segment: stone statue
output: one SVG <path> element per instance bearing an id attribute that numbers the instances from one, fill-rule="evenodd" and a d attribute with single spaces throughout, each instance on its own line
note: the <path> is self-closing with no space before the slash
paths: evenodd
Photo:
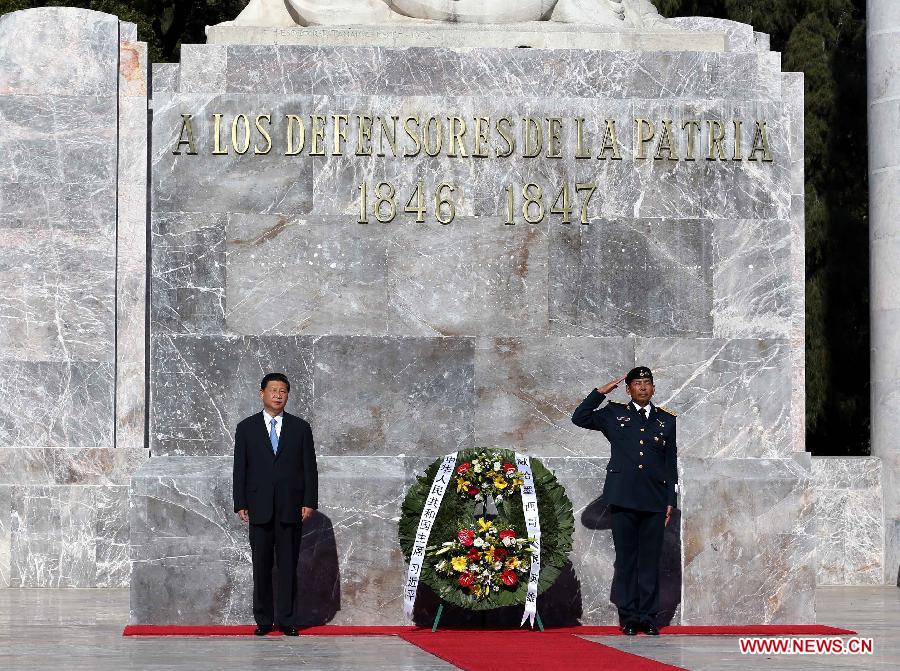
<path id="1" fill-rule="evenodd" d="M 650 0 L 252 0 L 234 21 L 223 24 L 269 27 L 289 27 L 293 26 L 446 23 L 507 24 L 535 21 L 552 21 L 564 23 L 615 27 L 628 29 L 667 28 L 665 20 Z"/>

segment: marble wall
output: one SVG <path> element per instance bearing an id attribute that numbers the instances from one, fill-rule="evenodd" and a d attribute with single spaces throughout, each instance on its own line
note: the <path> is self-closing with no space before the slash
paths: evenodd
<path id="1" fill-rule="evenodd" d="M 302 567 L 309 621 L 399 623 L 403 565 L 395 539 L 396 508 L 411 477 L 433 457 L 480 444 L 514 448 L 544 458 L 571 493 L 579 522 L 569 581 L 547 606 L 561 620 L 610 623 L 611 540 L 597 502 L 609 447 L 602 438 L 571 425 L 570 412 L 590 389 L 639 363 L 655 368 L 659 402 L 679 412 L 684 515 L 668 534 L 665 580 L 671 615 L 681 622 L 813 622 L 815 577 L 813 478 L 803 445 L 802 77 L 781 71 L 779 56 L 748 25 L 686 25 L 683 29 L 728 32 L 729 50 L 681 52 L 414 47 L 208 44 L 183 46 L 181 64 L 153 67 L 151 154 L 150 461 L 134 476 L 131 513 L 133 622 L 248 622 L 249 547 L 230 506 L 229 465 L 235 423 L 258 408 L 257 381 L 267 370 L 282 369 L 293 382 L 289 409 L 311 420 L 321 464 L 321 513 L 305 534 Z M 210 155 L 214 113 L 228 120 L 239 114 L 260 114 L 387 114 L 585 117 L 585 138 L 596 145 L 603 118 L 621 119 L 622 161 L 549 160 L 430 157 L 286 156 L 283 148 L 264 155 Z M 630 124 L 632 117 L 766 119 L 773 162 L 636 160 Z M 552 216 L 540 224 L 505 226 L 505 184 L 533 181 L 547 185 L 597 180 L 599 190 L 589 225 L 562 225 Z M 428 191 L 444 180 L 458 184 L 454 223 L 418 222 L 402 211 L 393 223 L 357 224 L 359 182 L 391 181 L 406 194 L 420 178 Z M 192 114 L 199 155 L 174 154 L 184 114 Z"/>
<path id="2" fill-rule="evenodd" d="M 98 587 L 128 584 L 127 509 L 129 476 L 146 457 L 143 436 L 144 287 L 146 172 L 142 138 L 146 138 L 146 48 L 136 41 L 136 27 L 105 14 L 68 8 L 49 8 L 15 12 L 0 17 L 0 587 Z"/>
<path id="3" fill-rule="evenodd" d="M 821 585 L 843 585 L 882 584 L 885 558 L 885 528 L 882 522 L 884 507 L 882 480 L 882 461 L 875 457 L 838 458 L 834 457 L 818 457 L 811 460 L 816 500 L 817 583 Z"/>

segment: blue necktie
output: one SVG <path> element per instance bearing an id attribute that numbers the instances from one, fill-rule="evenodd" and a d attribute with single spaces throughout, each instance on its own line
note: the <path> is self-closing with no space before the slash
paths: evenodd
<path id="1" fill-rule="evenodd" d="M 276 429 L 276 419 L 273 418 L 271 423 L 270 440 L 273 450 L 273 454 L 277 455 L 278 449 L 278 435 Z"/>

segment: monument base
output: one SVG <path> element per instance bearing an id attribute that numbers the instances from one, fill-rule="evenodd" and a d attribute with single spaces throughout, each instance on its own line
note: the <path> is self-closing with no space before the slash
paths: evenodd
<path id="1" fill-rule="evenodd" d="M 661 565 L 660 620 L 666 624 L 805 624 L 815 622 L 815 540 L 813 534 L 813 487 L 807 454 L 791 459 L 682 458 L 684 495 L 666 533 Z M 146 462 L 132 480 L 130 515 L 131 543 L 131 624 L 163 625 L 252 623 L 252 582 L 248 529 L 231 510 L 231 457 L 157 457 Z M 324 457 L 319 457 L 321 506 L 318 514 L 305 526 L 300 560 L 298 605 L 303 624 L 407 625 L 402 610 L 402 590 L 406 569 L 397 539 L 397 514 L 408 487 L 432 460 L 424 457 Z M 540 612 L 546 625 L 614 625 L 619 621 L 609 598 L 614 566 L 614 553 L 607 509 L 598 501 L 608 458 L 553 457 L 540 460 L 559 477 L 573 503 L 577 523 L 570 566 L 540 599 Z M 418 595 L 416 622 L 431 625 L 438 600 L 424 588 Z M 466 615 L 445 612 L 444 622 L 453 624 Z M 493 611 L 490 617 L 504 623 L 511 614 Z"/>

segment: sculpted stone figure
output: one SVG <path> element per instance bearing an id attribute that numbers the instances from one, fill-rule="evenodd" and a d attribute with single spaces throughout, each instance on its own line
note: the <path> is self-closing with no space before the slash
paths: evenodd
<path id="1" fill-rule="evenodd" d="M 548 20 L 565 23 L 626 28 L 666 28 L 665 21 L 650 0 L 252 0 L 245 9 L 230 25 L 285 27 L 292 26 L 394 24 L 432 22 L 453 23 L 505 24 Z"/>

